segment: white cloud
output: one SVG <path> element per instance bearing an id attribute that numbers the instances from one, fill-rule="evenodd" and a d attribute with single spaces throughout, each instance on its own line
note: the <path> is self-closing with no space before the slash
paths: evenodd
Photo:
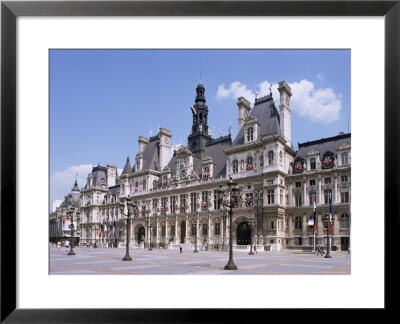
<path id="1" fill-rule="evenodd" d="M 288 83 L 292 90 L 291 106 L 292 111 L 296 112 L 301 116 L 307 117 L 316 122 L 322 122 L 329 123 L 338 119 L 341 106 L 341 95 L 336 93 L 333 89 L 327 88 L 315 89 L 314 83 L 304 79 L 298 82 Z M 224 83 L 218 87 L 217 96 L 218 99 L 236 99 L 241 96 L 253 103 L 256 95 L 253 91 L 247 88 L 247 86 L 239 81 L 234 81 L 227 89 Z M 278 82 L 270 82 L 266 80 L 257 85 L 257 98 L 270 94 L 270 85 L 272 84 L 272 93 L 274 99 L 279 100 Z"/>
<path id="2" fill-rule="evenodd" d="M 316 89 L 313 83 L 305 79 L 298 82 L 296 82 L 289 84 L 292 90 L 293 95 L 292 98 L 292 110 L 297 112 L 301 116 L 309 117 L 312 121 L 329 123 L 339 119 L 339 114 L 341 107 L 341 95 L 334 92 L 333 88 L 326 88 Z"/>
<path id="3" fill-rule="evenodd" d="M 93 165 L 89 164 L 82 165 L 72 166 L 66 169 L 59 171 L 53 173 L 50 178 L 50 203 L 51 205 L 53 200 L 63 200 L 66 195 L 70 192 L 74 185 L 75 179 L 77 179 L 78 184 L 79 188 L 84 187 L 88 174 L 92 171 Z"/>

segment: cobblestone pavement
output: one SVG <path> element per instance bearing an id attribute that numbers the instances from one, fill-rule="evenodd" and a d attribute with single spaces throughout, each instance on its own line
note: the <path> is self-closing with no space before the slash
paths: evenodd
<path id="1" fill-rule="evenodd" d="M 154 249 L 150 251 L 142 249 L 130 249 L 130 255 L 133 261 L 121 261 L 125 254 L 125 248 L 96 248 L 98 249 L 80 247 L 74 248 L 76 256 L 69 256 L 64 248 L 50 247 L 49 271 L 50 275 L 122 275 L 126 274 L 135 275 L 180 275 L 184 274 L 191 275 L 316 275 L 351 275 L 351 257 L 343 252 L 331 252 L 332 258 L 324 258 L 315 254 L 290 251 L 273 252 L 263 251 L 253 255 L 240 251 L 234 251 L 233 260 L 239 270 L 224 270 L 224 266 L 228 261 L 230 254 L 226 251 L 200 251 L 194 254 L 192 250 L 185 250 L 180 254 L 179 249 L 163 250 Z"/>

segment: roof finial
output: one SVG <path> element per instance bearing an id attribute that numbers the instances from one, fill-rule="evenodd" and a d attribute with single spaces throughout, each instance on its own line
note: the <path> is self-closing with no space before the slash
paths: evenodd
<path id="1" fill-rule="evenodd" d="M 271 97 L 272 95 L 272 82 L 269 87 L 270 95 Z"/>

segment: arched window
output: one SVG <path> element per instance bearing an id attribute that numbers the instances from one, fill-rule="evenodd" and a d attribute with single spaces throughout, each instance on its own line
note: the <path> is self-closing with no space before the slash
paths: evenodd
<path id="1" fill-rule="evenodd" d="M 245 161 L 241 160 L 240 165 L 240 169 L 243 170 L 244 170 L 244 162 Z"/>
<path id="2" fill-rule="evenodd" d="M 283 154 L 281 150 L 279 153 L 279 161 L 280 165 L 283 165 Z"/>
<path id="3" fill-rule="evenodd" d="M 232 164 L 232 172 L 234 173 L 238 173 L 238 161 L 236 160 L 234 160 Z"/>
<path id="4" fill-rule="evenodd" d="M 263 167 L 264 165 L 264 158 L 263 154 L 261 155 L 260 156 L 260 167 Z"/>
<path id="5" fill-rule="evenodd" d="M 146 181 L 146 180 L 143 180 L 143 190 L 146 190 L 146 184 L 147 186 Z"/>
<path id="6" fill-rule="evenodd" d="M 340 227 L 343 228 L 347 228 L 351 227 L 348 225 L 350 225 L 349 216 L 346 214 L 342 214 L 340 218 Z"/>
<path id="7" fill-rule="evenodd" d="M 135 188 L 134 189 L 136 193 L 139 189 L 139 184 L 137 181 L 135 184 Z"/>
<path id="8" fill-rule="evenodd" d="M 269 151 L 268 154 L 268 164 L 271 165 L 273 164 L 274 159 L 274 155 L 273 151 Z"/>
<path id="9" fill-rule="evenodd" d="M 254 131 L 253 127 L 249 127 L 247 130 L 247 141 L 252 141 L 253 139 L 253 135 Z"/>
<path id="10" fill-rule="evenodd" d="M 297 216 L 295 219 L 295 229 L 302 229 L 302 218 L 301 216 Z"/>
<path id="11" fill-rule="evenodd" d="M 153 189 L 156 189 L 156 185 L 157 181 L 155 179 L 153 182 Z"/>

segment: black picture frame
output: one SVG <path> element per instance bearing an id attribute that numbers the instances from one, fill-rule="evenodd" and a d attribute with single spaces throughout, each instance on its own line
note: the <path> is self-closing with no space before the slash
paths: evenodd
<path id="1" fill-rule="evenodd" d="M 184 1 L 5 1 L 1 1 L 1 224 L 1 238 L 0 242 L 1 256 L 1 323 L 143 323 L 151 322 L 164 323 L 180 323 L 221 322 L 234 321 L 248 309 L 215 309 L 211 312 L 207 309 L 24 309 L 16 309 L 16 274 L 17 270 L 16 261 L 16 194 L 17 190 L 16 177 L 17 150 L 16 143 L 16 39 L 17 35 L 16 20 L 18 16 L 384 16 L 385 20 L 385 159 L 385 203 L 383 207 L 385 220 L 385 311 L 393 309 L 395 302 L 394 291 L 398 277 L 395 273 L 395 267 L 391 267 L 387 264 L 395 257 L 388 254 L 386 247 L 395 252 L 397 247 L 394 240 L 399 233 L 399 207 L 400 203 L 398 162 L 400 149 L 399 145 L 400 73 L 400 0 L 388 1 L 284 1 L 263 0 L 259 1 Z M 252 309 L 251 317 L 255 320 L 269 310 Z M 307 320 L 318 320 L 310 316 Z M 367 107 L 372 110 L 378 107 Z M 321 286 L 321 293 L 325 288 Z"/>

